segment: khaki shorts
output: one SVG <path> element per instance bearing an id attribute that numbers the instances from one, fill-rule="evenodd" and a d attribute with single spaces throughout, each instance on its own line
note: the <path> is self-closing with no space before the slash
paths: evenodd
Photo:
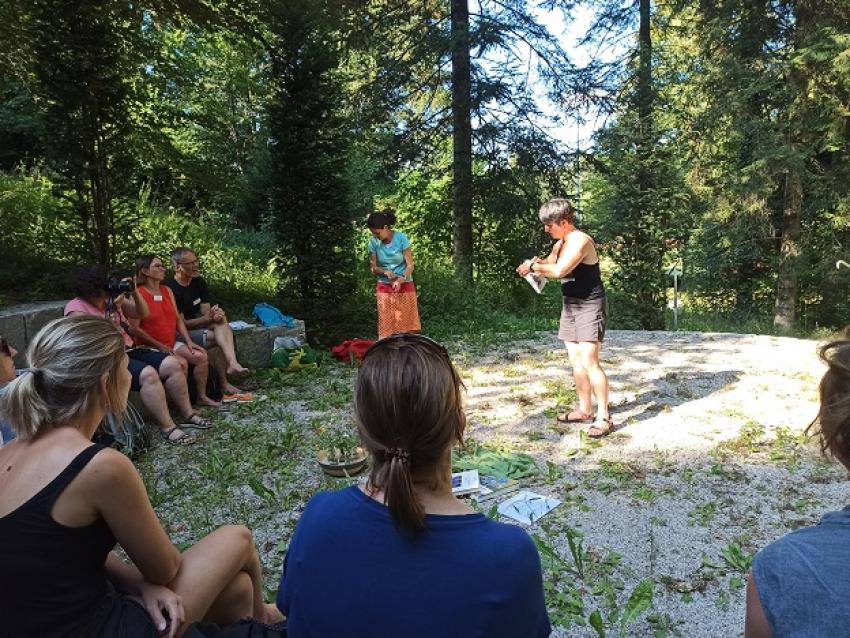
<path id="1" fill-rule="evenodd" d="M 588 300 L 571 298 L 564 298 L 558 335 L 559 339 L 566 342 L 602 342 L 606 331 L 608 315 L 608 306 L 606 297 Z"/>

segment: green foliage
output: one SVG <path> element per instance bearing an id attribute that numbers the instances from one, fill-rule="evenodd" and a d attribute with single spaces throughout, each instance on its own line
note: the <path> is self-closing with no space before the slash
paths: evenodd
<path id="1" fill-rule="evenodd" d="M 324 4 L 305 1 L 278 4 L 273 14 L 271 28 L 275 36 L 275 54 L 273 60 L 274 93 L 268 106 L 274 180 L 273 210 L 268 221 L 278 240 L 278 269 L 283 290 L 297 301 L 297 312 L 306 320 L 309 331 L 331 338 L 344 333 L 346 301 L 351 298 L 355 280 L 354 267 L 353 212 L 347 206 L 347 185 L 344 180 L 346 139 L 339 106 L 342 101 L 341 81 L 336 74 L 340 53 L 332 35 L 333 24 Z"/>

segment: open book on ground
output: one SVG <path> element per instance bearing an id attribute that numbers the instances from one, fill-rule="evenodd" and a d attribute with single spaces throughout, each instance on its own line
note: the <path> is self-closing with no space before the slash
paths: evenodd
<path id="1" fill-rule="evenodd" d="M 497 510 L 499 514 L 525 524 L 529 525 L 537 521 L 556 507 L 561 504 L 560 500 L 548 497 L 529 491 L 522 491 L 499 505 Z"/>
<path id="2" fill-rule="evenodd" d="M 478 469 L 474 469 L 452 474 L 452 492 L 454 496 L 459 496 L 471 494 L 479 492 L 481 487 L 479 477 Z"/>

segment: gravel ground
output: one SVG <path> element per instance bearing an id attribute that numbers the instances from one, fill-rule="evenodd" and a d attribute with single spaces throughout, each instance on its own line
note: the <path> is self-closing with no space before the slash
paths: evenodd
<path id="1" fill-rule="evenodd" d="M 541 468 L 540 476 L 523 480 L 524 487 L 561 499 L 564 503 L 528 529 L 541 546 L 548 602 L 556 636 L 600 636 L 587 622 L 597 610 L 608 635 L 618 635 L 629 597 L 641 581 L 650 581 L 653 592 L 651 607 L 625 628 L 628 636 L 730 637 L 742 635 L 745 578 L 751 556 L 768 542 L 845 504 L 846 472 L 836 464 L 823 460 L 801 433 L 817 410 L 817 383 L 823 371 L 813 341 L 752 335 L 611 331 L 603 347 L 602 359 L 609 376 L 616 431 L 600 443 L 582 437 L 579 428 L 558 426 L 553 416 L 574 398 L 564 347 L 549 333 L 530 340 L 498 339 L 448 343 L 449 349 L 467 385 L 468 437 L 488 446 L 531 454 Z M 217 415 L 217 427 L 192 448 L 178 449 L 158 444 L 139 463 L 157 509 L 174 541 L 186 545 L 221 523 L 238 522 L 252 526 L 267 569 L 269 594 L 275 587 L 287 541 L 305 501 L 318 490 L 339 488 L 347 482 L 321 476 L 311 457 L 332 435 L 350 429 L 351 367 L 329 362 L 318 372 L 261 377 L 258 390 L 269 399 Z"/>

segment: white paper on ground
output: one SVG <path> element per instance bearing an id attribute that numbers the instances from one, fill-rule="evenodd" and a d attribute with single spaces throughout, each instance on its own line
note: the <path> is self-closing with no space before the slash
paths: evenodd
<path id="1" fill-rule="evenodd" d="M 499 505 L 497 510 L 499 514 L 528 525 L 534 523 L 561 504 L 560 500 L 548 497 L 529 491 L 522 491 Z"/>
<path id="2" fill-rule="evenodd" d="M 240 330 L 255 327 L 255 324 L 249 323 L 239 320 L 229 322 L 231 329 L 236 330 Z"/>

